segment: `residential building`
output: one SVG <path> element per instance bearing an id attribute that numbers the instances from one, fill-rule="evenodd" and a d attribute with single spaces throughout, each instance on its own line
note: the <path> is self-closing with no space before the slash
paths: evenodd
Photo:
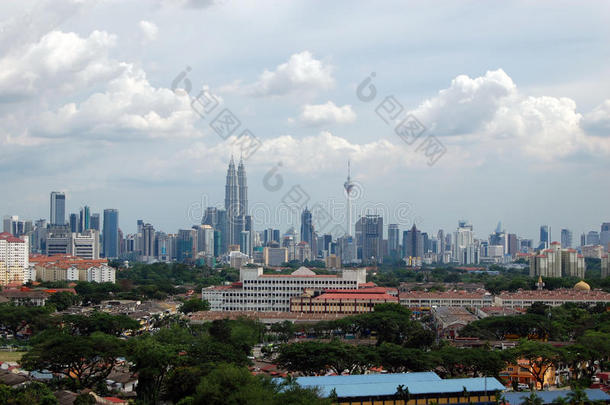
<path id="1" fill-rule="evenodd" d="M 564 276 L 584 278 L 585 272 L 585 265 L 584 256 L 579 254 L 575 249 L 562 249 L 560 242 L 552 242 L 549 249 L 545 249 L 537 254 L 530 256 L 530 277 L 554 277 L 558 278 Z"/>
<path id="2" fill-rule="evenodd" d="M 610 254 L 604 254 L 601 258 L 601 278 L 605 278 L 609 276 L 610 276 L 609 266 L 610 262 L 609 258 Z"/>
<path id="3" fill-rule="evenodd" d="M 18 238 L 7 232 L 0 233 L 0 285 L 6 286 L 11 283 L 23 284 L 28 280 L 29 257 L 29 240 L 27 236 L 23 236 L 22 238 Z"/>

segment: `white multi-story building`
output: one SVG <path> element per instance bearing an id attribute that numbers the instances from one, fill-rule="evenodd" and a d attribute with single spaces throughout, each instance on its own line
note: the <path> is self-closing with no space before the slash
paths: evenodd
<path id="1" fill-rule="evenodd" d="M 229 286 L 217 286 L 202 289 L 202 298 L 209 302 L 213 311 L 275 311 L 286 312 L 290 311 L 290 299 L 301 295 L 305 289 L 321 290 L 332 289 L 356 289 L 366 282 L 366 269 L 344 269 L 340 274 L 332 275 L 318 275 L 309 269 L 302 267 L 290 274 L 285 275 L 279 274 L 263 274 L 263 267 L 256 268 L 241 268 L 240 273 L 240 281 Z"/>
<path id="2" fill-rule="evenodd" d="M 93 266 L 87 269 L 86 272 L 87 282 L 108 283 L 115 283 L 116 279 L 116 270 L 109 266 L 103 264 L 98 266 Z"/>
<path id="3" fill-rule="evenodd" d="M 543 249 L 540 253 L 529 256 L 530 264 L 530 277 L 535 277 L 539 276 L 546 277 L 575 277 L 584 278 L 586 269 L 584 257 L 578 253 L 575 249 L 562 249 L 559 242 L 552 242 L 549 249 Z"/>
<path id="4" fill-rule="evenodd" d="M 29 240 L 27 236 L 18 239 L 9 233 L 5 232 L 0 234 L 0 285 L 6 285 L 10 283 L 25 283 L 29 277 Z"/>

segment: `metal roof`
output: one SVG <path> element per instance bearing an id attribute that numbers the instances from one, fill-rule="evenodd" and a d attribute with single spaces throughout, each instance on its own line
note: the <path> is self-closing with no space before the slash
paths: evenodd
<path id="1" fill-rule="evenodd" d="M 565 398 L 572 390 L 554 390 L 552 391 L 535 391 L 536 395 L 541 398 L 544 404 L 549 404 L 559 397 Z M 509 404 L 514 405 L 522 404 L 526 398 L 530 395 L 530 392 L 504 392 L 504 397 Z M 599 389 L 585 389 L 588 399 L 594 401 L 610 401 L 610 395 Z"/>
<path id="2" fill-rule="evenodd" d="M 366 397 L 395 395 L 398 385 L 403 385 L 408 389 L 410 394 L 439 393 L 462 393 L 465 387 L 468 392 L 477 392 L 501 390 L 505 388 L 499 381 L 492 377 L 453 379 L 441 379 L 435 372 L 423 372 L 419 373 L 403 373 L 336 376 L 302 377 L 297 378 L 296 382 L 303 387 L 319 387 L 322 395 L 328 396 L 334 388 L 339 397 Z"/>

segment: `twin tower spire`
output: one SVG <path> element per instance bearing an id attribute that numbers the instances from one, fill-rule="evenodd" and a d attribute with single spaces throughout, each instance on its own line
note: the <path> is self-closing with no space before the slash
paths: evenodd
<path id="1" fill-rule="evenodd" d="M 242 157 L 240 161 L 236 172 L 233 155 L 231 158 L 227 172 L 225 192 L 225 208 L 227 212 L 231 217 L 248 215 L 247 179 Z"/>

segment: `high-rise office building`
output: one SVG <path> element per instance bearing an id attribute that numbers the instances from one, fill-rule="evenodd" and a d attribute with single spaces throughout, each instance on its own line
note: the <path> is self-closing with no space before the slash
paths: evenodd
<path id="1" fill-rule="evenodd" d="M 381 263 L 383 260 L 383 248 L 382 244 L 383 238 L 383 219 L 380 215 L 374 214 L 367 214 L 361 217 L 356 223 L 356 228 L 355 232 L 356 236 L 356 242 L 358 258 L 364 263 Z"/>
<path id="2" fill-rule="evenodd" d="M 99 213 L 95 213 L 91 215 L 90 222 L 90 228 L 99 231 L 101 231 L 100 222 L 100 215 Z"/>
<path id="3" fill-rule="evenodd" d="M 240 245 L 241 239 L 241 232 L 246 230 L 246 218 L 248 210 L 247 185 L 247 181 L 245 168 L 242 158 L 236 171 L 233 157 L 231 157 L 226 177 L 225 194 L 225 206 L 227 223 L 226 230 L 227 245 Z"/>
<path id="4" fill-rule="evenodd" d="M 398 224 L 388 224 L 388 243 L 389 255 L 393 257 L 398 257 L 400 254 L 400 244 L 399 240 L 400 236 Z"/>
<path id="5" fill-rule="evenodd" d="M 86 206 L 85 206 L 80 209 L 79 222 L 79 232 L 82 232 L 86 230 L 91 229 L 91 218 L 90 207 Z"/>
<path id="6" fill-rule="evenodd" d="M 600 239 L 600 243 L 606 251 L 610 251 L 610 222 L 603 222 L 601 226 Z"/>
<path id="7" fill-rule="evenodd" d="M 513 255 L 517 254 L 520 250 L 519 240 L 516 234 L 510 234 L 510 232 L 507 236 L 507 252 L 509 255 Z"/>
<path id="8" fill-rule="evenodd" d="M 103 212 L 103 245 L 104 257 L 109 258 L 118 258 L 120 253 L 119 246 L 119 213 L 117 209 L 105 209 Z"/>
<path id="9" fill-rule="evenodd" d="M 50 225 L 66 225 L 65 206 L 66 200 L 64 192 L 57 192 L 53 191 L 55 192 L 51 192 L 50 199 Z"/>
<path id="10" fill-rule="evenodd" d="M 596 231 L 591 231 L 587 233 L 586 240 L 586 245 L 599 245 L 600 243 L 600 236 L 598 232 Z"/>
<path id="11" fill-rule="evenodd" d="M 240 160 L 237 171 L 238 190 L 239 200 L 239 207 L 238 216 L 248 216 L 248 207 L 247 184 L 247 180 L 244 163 L 241 157 Z"/>
<path id="12" fill-rule="evenodd" d="M 152 260 L 155 256 L 155 231 L 154 226 L 149 223 L 145 223 L 142 228 L 141 239 L 141 255 L 143 261 L 148 261 Z"/>
<path id="13" fill-rule="evenodd" d="M 542 225 L 540 228 L 540 240 L 539 249 L 548 249 L 550 246 L 550 227 L 546 225 Z"/>
<path id="14" fill-rule="evenodd" d="M 300 241 L 305 242 L 311 247 L 313 246 L 313 242 L 314 228 L 312 222 L 312 213 L 306 207 L 301 214 L 301 220 Z"/>
<path id="15" fill-rule="evenodd" d="M 561 247 L 565 249 L 567 248 L 571 248 L 572 246 L 572 233 L 573 232 L 568 229 L 562 229 L 561 232 Z"/>
<path id="16" fill-rule="evenodd" d="M 403 232 L 403 257 L 423 258 L 424 254 L 424 239 L 421 231 L 417 229 L 414 223 L 411 229 Z"/>
<path id="17" fill-rule="evenodd" d="M 69 217 L 69 223 L 70 231 L 74 233 L 79 232 L 79 226 L 78 217 L 76 213 L 71 213 Z"/>
<path id="18" fill-rule="evenodd" d="M 474 237 L 473 226 L 463 219 L 458 222 L 458 227 L 454 234 L 454 240 L 452 246 L 452 253 L 454 260 L 461 264 L 475 264 L 479 262 L 478 253 L 474 241 Z"/>

